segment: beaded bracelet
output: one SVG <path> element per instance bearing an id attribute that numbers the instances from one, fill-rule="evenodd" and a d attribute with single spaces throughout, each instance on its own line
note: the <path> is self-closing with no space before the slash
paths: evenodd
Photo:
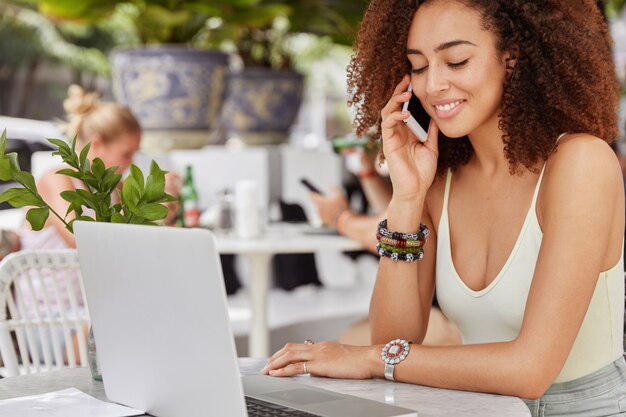
<path id="1" fill-rule="evenodd" d="M 376 248 L 378 253 L 381 257 L 387 257 L 394 261 L 402 260 L 407 262 L 411 262 L 422 259 L 424 255 L 423 251 L 416 254 L 409 253 L 407 254 L 402 254 L 395 252 L 391 252 L 386 249 L 382 248 L 379 243 Z"/>
<path id="2" fill-rule="evenodd" d="M 383 236 L 389 238 L 397 240 L 425 240 L 430 232 L 426 225 L 420 223 L 420 230 L 416 233 L 408 233 L 392 232 L 387 229 L 387 219 L 383 219 L 378 225 L 378 233 Z"/>
<path id="3" fill-rule="evenodd" d="M 416 233 L 408 233 L 392 232 L 387 229 L 387 220 L 385 219 L 378 224 L 378 229 L 377 238 L 379 242 L 376 248 L 380 256 L 388 257 L 395 261 L 401 260 L 409 262 L 416 260 L 422 259 L 424 255 L 424 251 L 423 247 L 430 230 L 425 225 L 420 223 L 420 230 Z"/>
<path id="4" fill-rule="evenodd" d="M 382 243 L 393 246 L 402 248 L 405 247 L 423 247 L 425 243 L 425 240 L 410 240 L 394 239 L 386 237 L 380 234 L 377 234 L 377 240 Z"/>
<path id="5" fill-rule="evenodd" d="M 418 253 L 423 252 L 423 248 L 419 247 L 419 248 L 415 247 L 409 248 L 401 248 L 390 245 L 388 245 L 382 242 L 379 243 L 379 244 L 381 248 L 385 249 L 391 252 L 396 252 L 400 254 L 404 254 L 411 253 L 415 254 Z"/>

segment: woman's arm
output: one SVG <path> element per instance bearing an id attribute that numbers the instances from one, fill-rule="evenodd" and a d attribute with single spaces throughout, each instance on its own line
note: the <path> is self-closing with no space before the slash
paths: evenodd
<path id="1" fill-rule="evenodd" d="M 373 253 L 377 253 L 376 248 L 377 243 L 376 234 L 377 226 L 380 221 L 385 218 L 385 214 L 376 216 L 372 215 L 364 215 L 358 214 L 349 210 L 345 210 L 339 215 L 336 227 L 338 232 L 342 235 L 358 241 L 363 245 L 365 249 Z"/>
<path id="2" fill-rule="evenodd" d="M 427 209 L 422 209 L 424 202 L 416 201 L 415 203 L 402 206 L 398 204 L 390 204 L 388 214 L 388 226 L 389 230 L 411 233 L 419 230 L 420 219 L 431 231 L 424 249 L 424 258 L 419 261 L 409 263 L 401 261 L 395 262 L 385 257 L 381 257 L 378 273 L 371 301 L 369 317 L 373 344 L 387 343 L 392 339 L 401 338 L 418 343 L 422 342 L 426 333 L 434 290 L 435 265 L 437 241 L 433 223 Z"/>

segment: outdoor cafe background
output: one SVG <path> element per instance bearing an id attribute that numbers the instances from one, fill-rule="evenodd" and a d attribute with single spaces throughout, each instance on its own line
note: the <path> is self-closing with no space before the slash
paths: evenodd
<path id="1" fill-rule="evenodd" d="M 143 150 L 139 165 L 153 157 L 166 168 L 182 170 L 192 164 L 202 209 L 218 204 L 225 188 L 232 188 L 238 179 L 256 179 L 262 208 L 266 207 L 265 217 L 280 218 L 277 201 L 301 203 L 308 218 L 315 223 L 316 213 L 297 179 L 304 175 L 323 188 L 333 184 L 355 182 L 332 152 L 329 138 L 351 134 L 351 114 L 345 102 L 345 69 L 351 55 L 350 45 L 367 2 L 321 0 L 317 2 L 269 0 L 216 0 L 207 4 L 191 1 L 169 2 L 169 10 L 160 1 L 140 0 L 115 1 L 89 0 L 72 2 L 8 0 L 0 4 L 0 122 L 21 152 L 40 149 L 45 136 L 55 136 L 54 119 L 64 116 L 61 103 L 72 82 L 102 93 L 105 99 L 115 99 L 129 106 L 141 121 L 144 129 Z M 370 286 L 376 266 L 354 264 L 337 254 L 326 254 L 327 262 L 316 258 L 320 280 L 328 287 L 348 287 L 363 279 Z M 623 83 L 626 77 L 626 18 L 622 13 L 624 0 L 609 0 L 605 5 L 615 43 L 616 69 Z M 307 297 L 312 290 L 304 287 L 281 299 L 283 304 L 300 296 Z M 0 211 L 0 224 L 6 225 L 18 219 Z M 361 303 L 344 324 L 367 310 Z M 245 302 L 240 300 L 240 318 L 247 321 Z M 32 170 L 44 168 L 45 161 Z M 23 120 L 8 119 L 4 116 L 17 117 Z M 625 146 L 619 141 L 618 150 Z"/>

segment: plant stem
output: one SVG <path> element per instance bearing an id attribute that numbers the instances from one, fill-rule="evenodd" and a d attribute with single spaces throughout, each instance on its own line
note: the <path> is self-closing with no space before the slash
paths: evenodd
<path id="1" fill-rule="evenodd" d="M 45 207 L 47 207 L 51 213 L 52 212 L 68 229 L 70 227 L 68 223 L 66 222 L 64 218 L 63 218 L 43 200 L 39 194 L 34 192 L 24 184 L 20 182 L 20 184 L 32 194 L 40 200 L 41 200 Z"/>

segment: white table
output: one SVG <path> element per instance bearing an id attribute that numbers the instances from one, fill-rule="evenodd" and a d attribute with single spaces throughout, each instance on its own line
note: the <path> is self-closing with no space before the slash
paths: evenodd
<path id="1" fill-rule="evenodd" d="M 267 319 L 267 300 L 271 274 L 271 258 L 277 254 L 292 254 L 316 252 L 322 250 L 351 251 L 364 248 L 359 242 L 335 234 L 313 234 L 310 227 L 303 228 L 295 225 L 282 224 L 270 226 L 261 237 L 245 240 L 231 236 L 217 235 L 217 246 L 220 254 L 233 254 L 242 255 L 248 264 L 250 269 L 249 284 L 248 288 L 252 313 L 248 356 L 260 358 L 269 356 L 269 331 Z"/>
<path id="2" fill-rule="evenodd" d="M 527 417 L 531 415 L 528 408 L 519 398 L 497 395 L 441 389 L 409 384 L 395 383 L 384 380 L 347 380 L 299 376 L 295 380 L 320 388 L 386 403 L 392 403 L 398 406 L 419 411 L 419 417 L 453 416 L 458 417 Z M 66 369 L 44 373 L 0 379 L 0 400 L 5 399 L 38 394 L 74 387 L 101 400 L 107 400 L 102 382 L 93 381 L 88 369 L 84 368 Z M 238 358 L 241 374 L 246 375 L 257 374 L 267 360 L 261 359 Z M 185 381 L 172 381 L 172 385 L 184 385 Z M 198 388 L 200 393 L 206 388 L 189 387 L 189 389 Z M 208 409 L 207 416 L 212 415 Z"/>

